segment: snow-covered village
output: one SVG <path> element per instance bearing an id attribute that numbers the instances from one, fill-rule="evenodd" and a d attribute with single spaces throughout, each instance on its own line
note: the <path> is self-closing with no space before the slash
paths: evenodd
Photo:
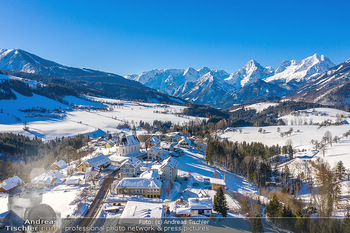
<path id="1" fill-rule="evenodd" d="M 16 136 L 4 132 L 13 131 L 26 138 L 27 142 L 39 142 L 43 144 L 65 144 L 55 155 L 44 156 L 41 161 L 22 163 L 20 156 L 2 153 L 3 166 L 12 166 L 12 175 L 3 180 L 0 187 L 0 211 L 4 217 L 16 209 L 10 193 L 18 189 L 28 190 L 41 197 L 41 205 L 48 205 L 60 218 L 89 219 L 75 222 L 70 228 L 80 224 L 91 227 L 99 223 L 95 219 L 114 219 L 121 223 L 126 219 L 169 218 L 248 219 L 238 223 L 244 231 L 250 232 L 249 218 L 259 215 L 264 218 L 270 214 L 266 209 L 277 197 L 283 213 L 293 216 L 294 210 L 306 216 L 318 216 L 331 210 L 332 216 L 344 217 L 350 209 L 347 196 L 350 191 L 349 152 L 350 113 L 332 108 L 310 108 L 279 116 L 275 126 L 248 127 L 230 126 L 229 121 L 221 119 L 203 131 L 215 118 L 185 116 L 182 111 L 187 107 L 164 104 L 154 104 L 98 98 L 88 96 L 72 97 L 67 96 L 64 100 L 71 100 L 68 105 L 40 96 L 25 97 L 17 92 L 17 100 L 3 100 L 3 113 L 8 122 L 33 114 L 15 109 L 22 109 L 19 100 L 31 109 L 45 108 L 49 110 L 60 107 L 63 117 L 52 120 L 36 116 L 26 123 L 1 124 L 3 142 Z M 322 189 L 323 175 L 327 171 L 334 181 L 328 185 L 327 194 L 332 191 L 337 197 L 333 199 L 331 209 L 323 209 Z M 286 103 L 265 102 L 236 108 L 229 112 L 250 111 L 261 113 Z M 264 230 L 274 229 L 273 222 L 264 222 Z M 25 209 L 21 208 L 16 214 L 25 218 Z M 78 135 L 74 129 L 81 127 Z"/>
<path id="2" fill-rule="evenodd" d="M 0 133 L 0 233 L 32 233 L 36 232 L 77 233 L 119 232 L 123 233 L 190 232 L 249 233 L 335 233 L 350 232 L 350 95 L 349 14 L 350 2 L 290 1 L 118 1 L 13 0 L 1 2 L 0 13 Z"/>

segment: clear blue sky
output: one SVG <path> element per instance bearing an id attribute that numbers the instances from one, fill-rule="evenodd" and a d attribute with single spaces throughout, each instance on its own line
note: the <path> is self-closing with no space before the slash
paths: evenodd
<path id="1" fill-rule="evenodd" d="M 94 1 L 34 0 L 28 1 L 2 0 L 0 10 L 0 48 L 20 48 L 65 65 L 89 68 L 112 72 L 122 75 L 158 68 L 185 68 L 190 66 L 197 69 L 206 66 L 213 69 L 223 69 L 230 73 L 242 67 L 249 59 L 254 59 L 264 66 L 278 67 L 282 60 L 302 59 L 315 53 L 324 54 L 337 64 L 350 58 L 350 32 L 349 28 L 350 18 L 350 1 L 305 1 L 261 1 L 204 1 L 177 0 L 145 1 Z"/>

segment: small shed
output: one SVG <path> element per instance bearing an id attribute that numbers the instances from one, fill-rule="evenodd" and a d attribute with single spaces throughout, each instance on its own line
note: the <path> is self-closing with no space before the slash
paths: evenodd
<path id="1" fill-rule="evenodd" d="M 52 164 L 50 169 L 53 170 L 60 170 L 66 168 L 67 166 L 66 162 L 63 160 L 59 160 L 61 161 L 58 161 Z"/>
<path id="2" fill-rule="evenodd" d="M 216 190 L 220 187 L 224 189 L 225 190 L 226 183 L 225 182 L 223 179 L 214 178 L 210 178 L 210 182 L 212 187 L 212 190 Z"/>

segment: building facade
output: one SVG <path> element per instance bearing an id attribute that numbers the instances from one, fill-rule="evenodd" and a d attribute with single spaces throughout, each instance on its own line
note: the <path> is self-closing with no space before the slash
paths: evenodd
<path id="1" fill-rule="evenodd" d="M 141 195 L 148 198 L 160 198 L 161 194 L 161 189 L 162 183 L 160 180 L 151 178 L 143 178 L 136 177 L 132 178 L 124 178 L 117 184 L 115 188 L 115 192 L 118 194 L 131 195 Z"/>
<path id="2" fill-rule="evenodd" d="M 169 157 L 163 161 L 160 167 L 160 176 L 162 180 L 171 181 L 171 180 L 175 180 L 177 176 L 178 166 L 178 161 L 172 157 Z"/>

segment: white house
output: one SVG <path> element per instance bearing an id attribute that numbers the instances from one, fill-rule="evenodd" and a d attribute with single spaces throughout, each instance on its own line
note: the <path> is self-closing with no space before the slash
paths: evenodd
<path id="1" fill-rule="evenodd" d="M 171 180 L 175 180 L 177 175 L 178 165 L 178 161 L 172 157 L 169 157 L 163 161 L 160 167 L 160 175 L 161 179 L 169 181 Z"/>
<path id="2" fill-rule="evenodd" d="M 168 142 L 166 142 L 162 141 L 160 145 L 163 149 L 163 150 L 170 151 L 174 151 L 174 145 L 172 143 Z"/>
<path id="3" fill-rule="evenodd" d="M 116 151 L 117 155 L 122 156 L 138 153 L 140 152 L 140 143 L 137 137 L 133 135 L 128 135 L 130 136 L 123 135 L 121 139 L 118 147 Z"/>
<path id="4" fill-rule="evenodd" d="M 191 215 L 193 216 L 200 215 L 204 215 L 208 216 L 212 214 L 213 204 L 212 198 L 189 198 L 188 201 L 189 206 L 191 209 Z"/>
<path id="5" fill-rule="evenodd" d="M 120 171 L 118 175 L 120 178 L 129 177 L 133 177 L 138 176 L 141 172 L 140 173 L 141 165 L 141 161 L 135 157 L 131 157 L 131 158 L 123 162 L 120 167 Z"/>
<path id="6" fill-rule="evenodd" d="M 178 142 L 177 147 L 185 148 L 189 149 L 191 146 L 191 142 L 188 138 L 184 137 Z"/>
<path id="7" fill-rule="evenodd" d="M 154 146 L 150 148 L 148 148 L 147 153 L 147 157 L 148 159 L 152 159 L 155 160 L 157 155 L 159 155 L 163 154 L 163 148 L 159 146 Z"/>

